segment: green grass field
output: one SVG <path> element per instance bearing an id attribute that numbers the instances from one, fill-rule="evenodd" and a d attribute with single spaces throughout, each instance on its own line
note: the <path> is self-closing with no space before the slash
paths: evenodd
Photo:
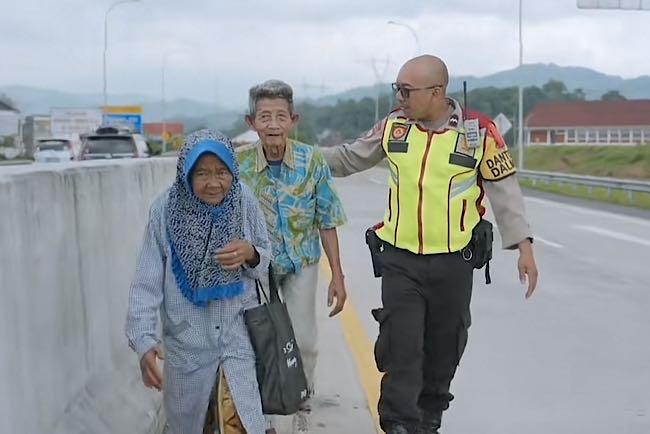
<path id="1" fill-rule="evenodd" d="M 644 180 L 650 180 L 650 145 L 642 145 L 640 146 L 535 146 L 527 148 L 524 157 L 524 168 L 530 170 L 557 172 L 584 175 Z M 517 153 L 513 152 L 514 161 L 518 161 Z"/>
<path id="2" fill-rule="evenodd" d="M 555 172 L 603 177 L 644 180 L 650 181 L 650 145 L 636 146 L 536 146 L 527 149 L 525 155 L 524 168 L 528 170 Z M 629 206 L 650 209 L 650 195 L 644 194 L 634 194 L 630 197 L 627 193 L 620 191 L 615 191 L 608 193 L 606 189 L 598 188 L 589 189 L 589 187 L 539 183 L 535 185 L 530 181 L 519 179 L 522 186 L 559 194 Z M 514 161 L 518 161 L 515 151 L 513 155 Z"/>

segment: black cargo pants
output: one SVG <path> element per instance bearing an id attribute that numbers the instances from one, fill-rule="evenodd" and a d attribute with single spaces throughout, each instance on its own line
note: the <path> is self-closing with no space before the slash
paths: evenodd
<path id="1" fill-rule="evenodd" d="M 458 253 L 433 255 L 418 255 L 386 245 L 381 255 L 382 271 L 382 296 L 383 308 L 375 310 L 373 314 L 380 324 L 380 332 L 375 347 L 375 356 L 378 368 L 384 375 L 381 382 L 381 394 L 378 407 L 381 426 L 385 428 L 396 423 L 411 425 L 419 422 L 422 411 L 434 412 L 447 409 L 453 396 L 448 390 L 467 342 L 467 332 L 470 325 L 470 304 L 472 289 L 473 266 Z"/>

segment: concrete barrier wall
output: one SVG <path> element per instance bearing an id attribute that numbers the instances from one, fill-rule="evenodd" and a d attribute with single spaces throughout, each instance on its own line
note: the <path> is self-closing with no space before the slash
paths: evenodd
<path id="1" fill-rule="evenodd" d="M 175 158 L 0 168 L 0 394 L 0 434 L 62 433 L 69 434 L 148 433 L 155 429 L 161 398 L 160 394 L 148 390 L 142 385 L 136 356 L 128 348 L 123 332 L 129 288 L 151 201 L 174 180 Z"/>

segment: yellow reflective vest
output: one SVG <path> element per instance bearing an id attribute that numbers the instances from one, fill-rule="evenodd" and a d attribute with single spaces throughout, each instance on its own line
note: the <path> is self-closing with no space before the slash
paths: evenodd
<path id="1" fill-rule="evenodd" d="M 388 203 L 382 227 L 377 230 L 378 237 L 395 247 L 419 254 L 434 254 L 456 252 L 461 250 L 469 244 L 473 229 L 481 218 L 483 193 L 478 175 L 483 172 L 494 181 L 514 171 L 512 167 L 499 176 L 491 176 L 484 158 L 486 142 L 485 138 L 486 126 L 481 124 L 480 137 L 471 147 L 462 124 L 458 129 L 449 129 L 442 131 L 428 131 L 400 116 L 388 116 L 382 140 L 382 145 L 389 162 L 390 173 Z M 505 158 L 510 158 L 504 143 Z"/>

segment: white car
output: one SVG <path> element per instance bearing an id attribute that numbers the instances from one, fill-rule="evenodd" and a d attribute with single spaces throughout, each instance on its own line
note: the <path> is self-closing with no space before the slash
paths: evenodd
<path id="1" fill-rule="evenodd" d="M 34 161 L 40 163 L 51 163 L 68 162 L 74 159 L 73 144 L 71 140 L 67 139 L 53 139 L 42 139 L 38 141 L 34 154 Z"/>

